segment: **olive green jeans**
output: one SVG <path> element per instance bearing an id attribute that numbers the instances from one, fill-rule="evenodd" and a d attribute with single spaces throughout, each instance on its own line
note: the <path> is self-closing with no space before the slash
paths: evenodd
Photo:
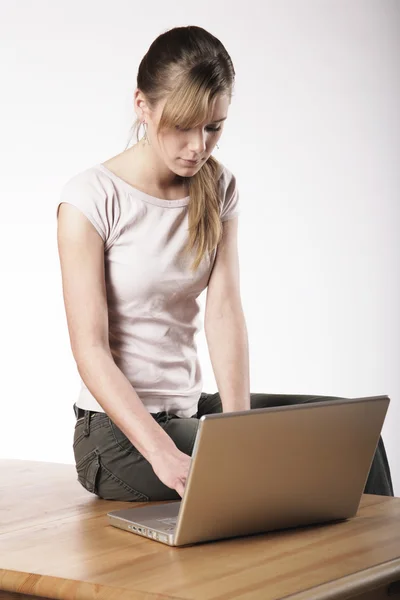
<path id="1" fill-rule="evenodd" d="M 109 417 L 106 413 L 80 409 L 74 403 L 74 411 L 77 418 L 74 432 L 73 447 L 78 481 L 87 490 L 101 499 L 134 502 L 170 500 L 180 500 L 178 493 L 161 482 L 154 472 L 151 465 Z M 200 417 L 206 414 L 223 412 L 219 393 L 203 393 L 199 397 L 197 413 L 188 418 L 182 418 L 170 412 L 151 413 L 153 417 L 172 439 L 180 451 L 192 455 Z M 390 496 L 394 496 L 389 466 L 382 438 L 380 437 L 369 474 L 364 493 Z M 326 396 L 251 393 L 251 409 L 330 400 L 342 400 L 342 397 Z"/>

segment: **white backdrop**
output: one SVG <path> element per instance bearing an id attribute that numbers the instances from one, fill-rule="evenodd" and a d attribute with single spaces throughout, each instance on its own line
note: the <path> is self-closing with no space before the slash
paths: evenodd
<path id="1" fill-rule="evenodd" d="M 400 86 L 400 4 L 397 0 L 254 1 L 227 5 L 223 0 L 197 3 L 152 1 L 151 12 L 132 1 L 19 1 L 0 4 L 1 76 L 1 177 L 2 187 L 0 248 L 1 388 L 2 426 L 0 440 L 0 457 L 72 463 L 73 407 L 79 391 L 79 376 L 71 353 L 64 309 L 56 235 L 56 208 L 60 188 L 70 176 L 123 151 L 134 115 L 132 101 L 139 62 L 154 38 L 170 27 L 193 24 L 204 27 L 223 41 L 233 60 L 237 76 L 235 92 L 216 156 L 236 175 L 241 199 L 239 242 L 242 299 L 249 334 L 251 392 L 318 394 L 352 397 L 386 394 L 392 399 L 382 431 L 397 497 L 400 493 L 400 343 L 399 294 Z M 203 331 L 196 337 L 203 369 L 204 391 L 217 391 Z"/>

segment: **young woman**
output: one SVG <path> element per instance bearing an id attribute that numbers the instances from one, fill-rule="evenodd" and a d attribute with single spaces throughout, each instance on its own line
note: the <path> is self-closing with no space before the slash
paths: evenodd
<path id="1" fill-rule="evenodd" d="M 90 492 L 108 500 L 147 501 L 177 499 L 183 495 L 200 416 L 210 413 L 332 399 L 328 396 L 282 395 L 250 393 L 247 334 L 240 298 L 237 241 L 239 198 L 235 176 L 211 154 L 222 134 L 232 96 L 235 73 L 231 59 L 220 41 L 201 27 L 189 26 L 168 30 L 153 42 L 139 65 L 134 99 L 136 143 L 116 156 L 80 172 L 65 183 L 57 209 L 58 225 L 57 236 L 66 313 L 72 350 L 81 379 L 81 390 L 74 408 L 77 419 L 73 444 L 78 480 Z M 202 392 L 202 380 L 194 336 L 199 330 L 197 297 L 207 288 L 204 327 L 219 393 Z M 365 492 L 393 495 L 385 451 L 381 439 Z M 145 134 L 139 141 L 139 128 L 143 122 Z"/>

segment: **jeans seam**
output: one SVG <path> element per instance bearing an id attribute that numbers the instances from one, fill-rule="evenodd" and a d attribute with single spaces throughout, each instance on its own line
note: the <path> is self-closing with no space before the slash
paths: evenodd
<path id="1" fill-rule="evenodd" d="M 131 444 L 132 448 L 125 448 L 118 440 L 115 434 L 115 432 L 114 427 L 118 427 L 109 419 L 109 427 L 111 431 L 112 435 L 117 446 L 123 451 L 129 453 L 127 454 L 132 454 L 140 456 L 142 456 L 138 449 L 132 444 L 128 438 L 127 437 L 128 440 Z"/>
<path id="2" fill-rule="evenodd" d="M 107 419 L 102 419 L 101 421 L 97 422 L 91 424 L 90 433 L 102 427 L 106 424 L 107 424 Z M 74 441 L 73 444 L 74 449 L 80 441 L 84 438 L 87 437 L 83 431 Z M 76 430 L 76 424 L 75 426 L 75 432 Z M 84 417 L 81 418 L 84 419 Z"/>
<path id="3" fill-rule="evenodd" d="M 148 502 L 149 501 L 149 497 L 141 492 L 130 486 L 107 468 L 101 460 L 100 461 L 100 469 L 102 469 L 116 482 L 124 488 L 128 492 L 138 496 L 139 497 L 144 501 Z"/>

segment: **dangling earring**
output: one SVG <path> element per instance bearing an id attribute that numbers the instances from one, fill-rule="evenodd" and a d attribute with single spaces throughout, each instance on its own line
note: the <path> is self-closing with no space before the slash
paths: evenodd
<path id="1" fill-rule="evenodd" d="M 143 124 L 144 128 L 144 137 L 142 138 L 144 141 L 144 143 L 149 145 L 149 140 L 147 134 L 146 122 L 144 121 L 140 124 Z"/>
<path id="2" fill-rule="evenodd" d="M 219 147 L 217 143 L 216 146 L 218 150 L 219 148 Z"/>

